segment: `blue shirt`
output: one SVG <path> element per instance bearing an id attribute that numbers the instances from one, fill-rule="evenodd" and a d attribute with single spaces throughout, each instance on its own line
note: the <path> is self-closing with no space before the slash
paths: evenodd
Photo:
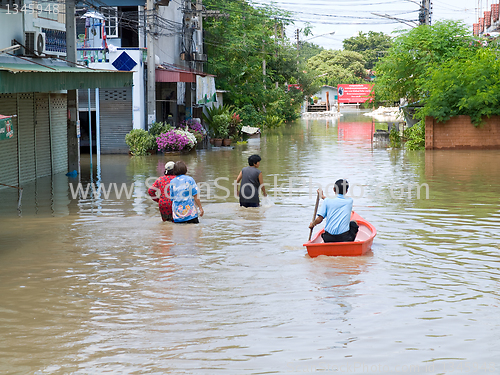
<path id="1" fill-rule="evenodd" d="M 193 196 L 198 194 L 198 188 L 193 178 L 185 175 L 179 175 L 170 182 L 170 195 L 172 202 L 172 214 L 174 222 L 184 222 L 196 218 L 198 215 Z"/>
<path id="2" fill-rule="evenodd" d="M 350 227 L 350 220 L 353 203 L 353 199 L 346 197 L 340 193 L 335 199 L 326 198 L 320 208 L 319 207 L 318 215 L 322 216 L 326 221 L 325 227 L 325 231 L 333 235 L 341 234 L 348 231 Z"/>

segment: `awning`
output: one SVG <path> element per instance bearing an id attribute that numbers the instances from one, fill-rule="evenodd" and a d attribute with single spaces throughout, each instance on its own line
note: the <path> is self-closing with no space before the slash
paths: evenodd
<path id="1" fill-rule="evenodd" d="M 81 67 L 75 67 L 63 62 L 57 61 L 50 59 L 23 59 L 11 57 L 0 60 L 0 94 L 31 92 L 47 92 L 65 90 L 96 88 L 113 88 L 130 87 L 133 83 L 133 72 L 128 72 L 105 70 L 100 70 Z"/>
<path id="2" fill-rule="evenodd" d="M 204 77 L 207 76 L 214 76 L 201 71 L 193 70 L 189 70 L 178 67 L 174 65 L 168 64 L 163 64 L 156 68 L 156 82 L 185 82 L 196 83 L 196 76 L 199 75 Z"/>

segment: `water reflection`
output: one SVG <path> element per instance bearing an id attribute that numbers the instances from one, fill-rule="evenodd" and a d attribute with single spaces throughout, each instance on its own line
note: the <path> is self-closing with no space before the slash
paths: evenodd
<path id="1" fill-rule="evenodd" d="M 256 209 L 240 208 L 236 197 L 204 199 L 205 214 L 198 226 L 162 223 L 156 203 L 147 198 L 145 181 L 161 176 L 163 164 L 180 157 L 164 155 L 134 158 L 124 155 L 103 155 L 101 183 L 132 186 L 132 197 L 72 197 L 67 182 L 90 182 L 89 160 L 82 160 L 83 175 L 75 179 L 60 175 L 26 184 L 21 216 L 17 212 L 17 193 L 0 189 L 0 291 L 2 326 L 0 333 L 0 372 L 5 373 L 190 373 L 286 373 L 315 368 L 333 369 L 349 365 L 353 373 L 363 373 L 363 367 L 354 368 L 354 363 L 387 366 L 394 373 L 404 365 L 415 365 L 424 373 L 451 373 L 451 368 L 465 362 L 491 364 L 500 354 L 494 346 L 500 330 L 497 318 L 500 270 L 499 151 L 454 151 L 418 152 L 373 148 L 366 132 L 372 121 L 358 113 L 347 114 L 337 120 L 317 119 L 293 124 L 233 149 L 203 150 L 182 157 L 195 180 L 213 188 L 217 177 L 235 178 L 253 152 L 262 155 L 261 169 L 275 205 Z M 353 185 L 354 209 L 378 228 L 373 250 L 368 256 L 348 258 L 309 257 L 302 245 L 307 238 L 318 184 L 325 186 L 343 176 Z M 430 199 L 391 193 L 392 186 L 428 183 Z"/>

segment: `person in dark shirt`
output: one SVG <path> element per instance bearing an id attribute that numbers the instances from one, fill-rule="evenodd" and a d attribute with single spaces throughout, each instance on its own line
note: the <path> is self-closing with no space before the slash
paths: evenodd
<path id="1" fill-rule="evenodd" d="M 236 181 L 237 183 L 241 183 L 239 194 L 240 206 L 245 207 L 258 207 L 260 202 L 259 199 L 259 188 L 261 189 L 264 196 L 267 196 L 263 182 L 263 177 L 262 173 L 259 169 L 261 159 L 259 155 L 251 155 L 248 159 L 249 166 L 242 169 L 239 174 Z"/>

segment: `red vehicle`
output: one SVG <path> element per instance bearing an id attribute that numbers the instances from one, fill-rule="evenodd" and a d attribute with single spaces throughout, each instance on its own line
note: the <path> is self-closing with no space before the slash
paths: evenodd
<path id="1" fill-rule="evenodd" d="M 354 242 L 344 242 L 324 243 L 321 234 L 324 233 L 324 229 L 316 233 L 312 239 L 302 246 L 306 246 L 309 257 L 316 257 L 320 255 L 335 256 L 356 256 L 363 255 L 370 250 L 375 236 L 377 232 L 374 226 L 357 214 L 354 211 L 351 216 L 351 220 L 356 220 L 360 228 Z"/>

